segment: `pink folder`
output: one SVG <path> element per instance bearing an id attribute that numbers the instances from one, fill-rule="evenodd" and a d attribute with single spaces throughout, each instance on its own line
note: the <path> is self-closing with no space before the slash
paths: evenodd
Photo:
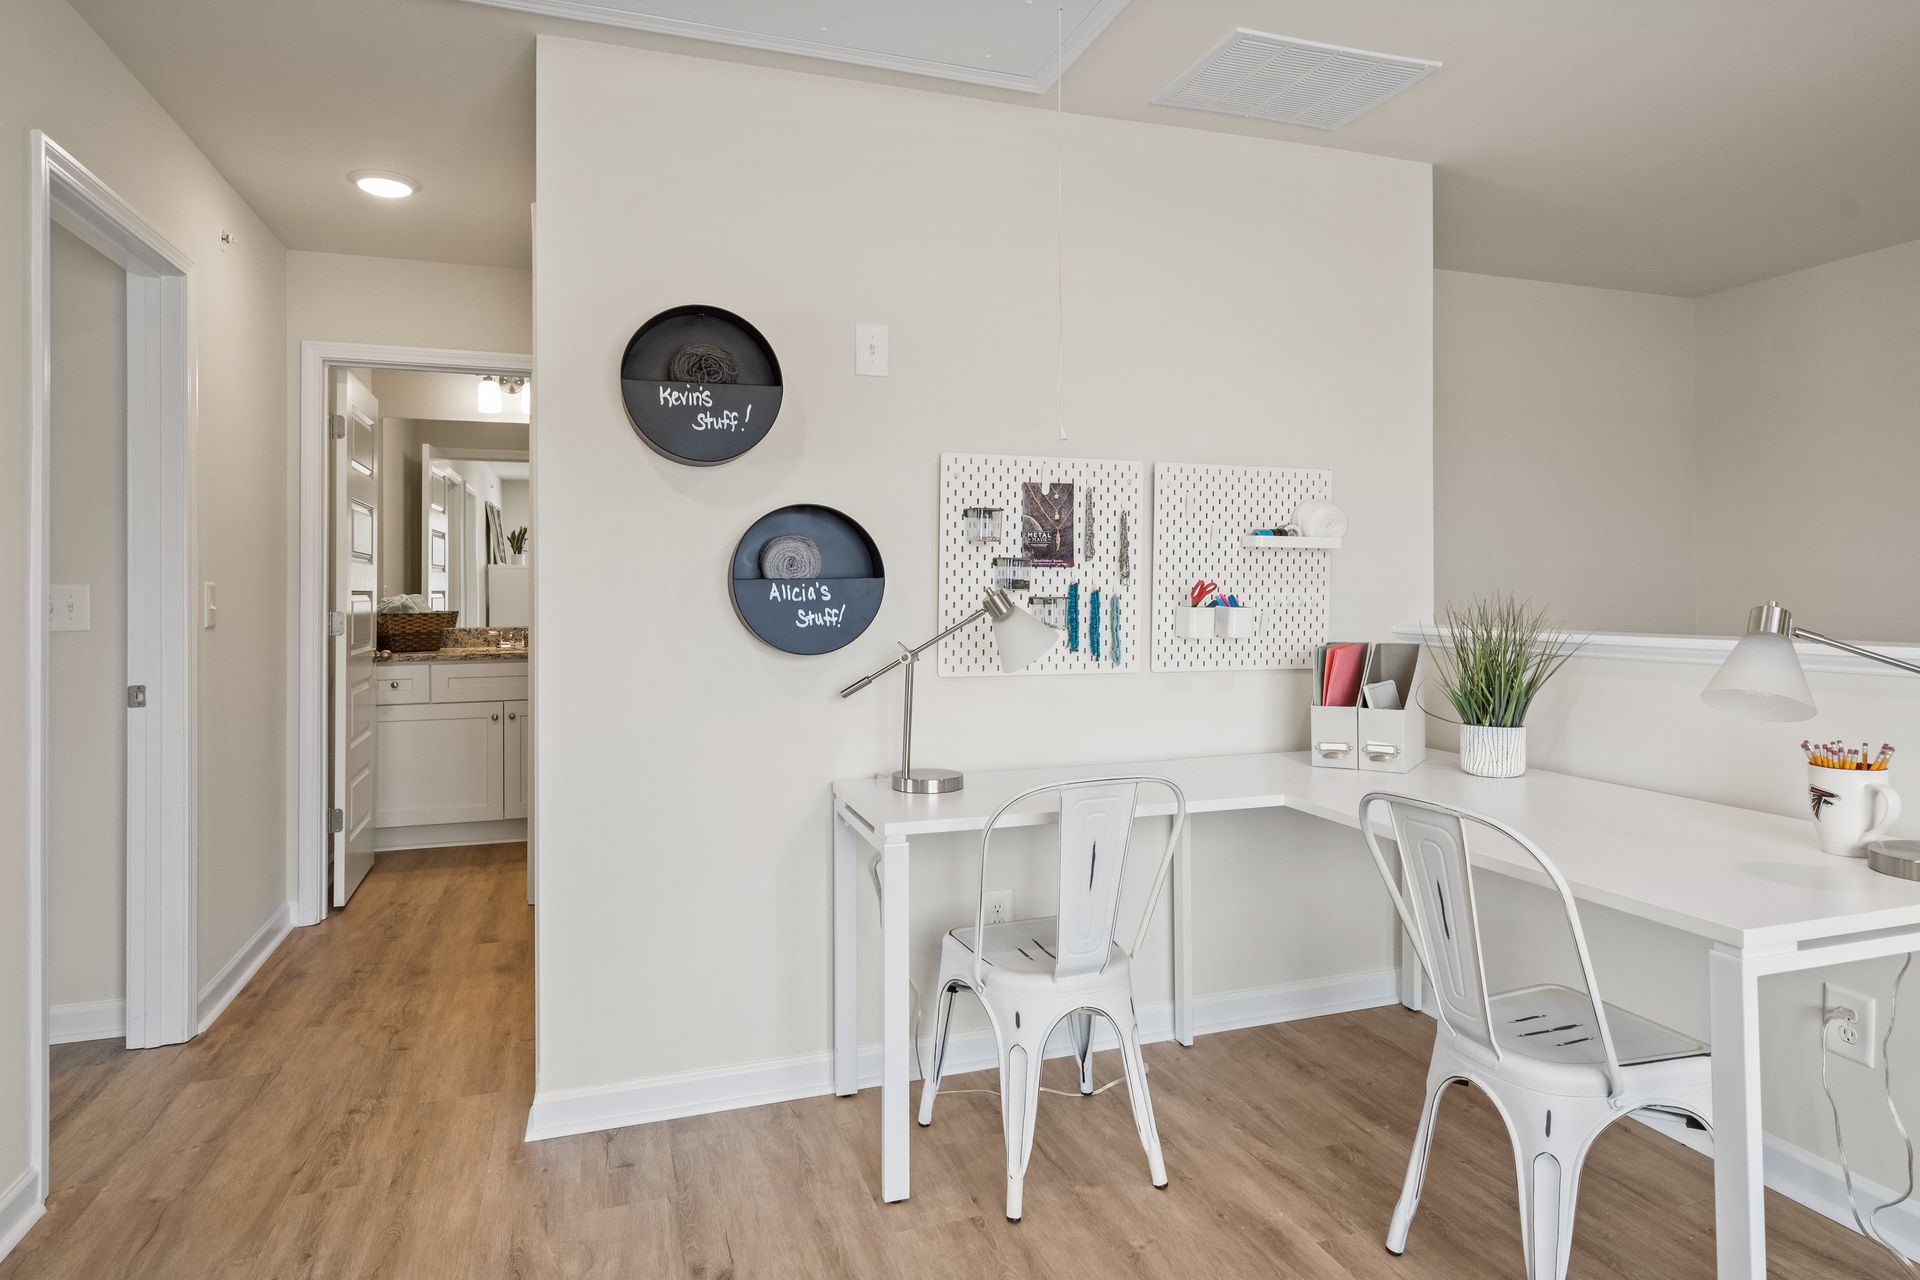
<path id="1" fill-rule="evenodd" d="M 1342 707 L 1357 706 L 1367 648 L 1365 643 L 1344 643 L 1330 646 L 1326 655 L 1322 705 Z"/>

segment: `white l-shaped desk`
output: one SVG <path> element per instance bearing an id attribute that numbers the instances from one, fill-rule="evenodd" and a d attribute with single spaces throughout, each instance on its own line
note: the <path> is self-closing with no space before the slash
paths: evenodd
<path id="1" fill-rule="evenodd" d="M 1542 771 L 1511 780 L 1473 779 L 1442 754 L 1406 775 L 1314 768 L 1305 752 L 970 773 L 964 791 L 940 797 L 894 793 L 883 776 L 833 785 L 835 1088 L 843 1096 L 856 1093 L 859 1032 L 857 906 L 866 875 L 863 845 L 879 852 L 885 889 L 881 907 L 882 1027 L 882 1192 L 887 1202 L 909 1195 L 911 1025 L 908 986 L 909 850 L 913 836 L 981 830 L 998 806 L 1025 789 L 1050 782 L 1123 773 L 1165 775 L 1185 790 L 1192 815 L 1284 806 L 1357 829 L 1361 796 L 1379 789 L 1471 809 L 1507 822 L 1536 841 L 1559 866 L 1578 898 L 1707 939 L 1712 1041 L 1717 1252 L 1719 1280 L 1765 1280 L 1765 1261 L 1758 990 L 1761 977 L 1920 950 L 1920 884 L 1876 875 L 1863 863 L 1822 854 L 1805 821 Z M 1191 1045 L 1191 822 L 1171 873 L 1175 1036 Z M 1475 856 L 1490 871 L 1539 882 L 1538 871 L 1491 848 Z M 1043 803 L 1013 811 L 1011 825 L 1035 826 L 1057 822 L 1057 808 Z M 1403 1001 L 1419 1007 L 1419 981 L 1403 963 Z M 1143 816 L 1171 814 L 1172 806 L 1143 791 Z"/>

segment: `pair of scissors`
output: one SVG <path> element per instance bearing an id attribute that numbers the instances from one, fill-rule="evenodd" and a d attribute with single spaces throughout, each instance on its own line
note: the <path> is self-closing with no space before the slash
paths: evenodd
<path id="1" fill-rule="evenodd" d="M 1210 581 L 1196 581 L 1190 592 L 1190 600 L 1193 607 L 1201 607 L 1206 600 L 1218 591 L 1217 583 Z"/>

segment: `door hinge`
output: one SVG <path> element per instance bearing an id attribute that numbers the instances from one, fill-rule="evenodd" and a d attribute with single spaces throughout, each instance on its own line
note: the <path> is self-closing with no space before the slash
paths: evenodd
<path id="1" fill-rule="evenodd" d="M 345 817 L 344 810 L 338 807 L 332 807 L 327 810 L 327 829 L 329 833 L 339 833 L 345 830 Z"/>
<path id="2" fill-rule="evenodd" d="M 328 434 L 331 439 L 344 439 L 347 434 L 346 417 L 341 414 L 333 414 L 328 421 Z"/>
<path id="3" fill-rule="evenodd" d="M 128 685 L 126 696 L 126 704 L 129 709 L 138 709 L 147 707 L 147 687 L 143 685 Z"/>
<path id="4" fill-rule="evenodd" d="M 346 615 L 340 611 L 328 611 L 326 617 L 326 634 L 330 637 L 344 636 L 346 631 Z"/>

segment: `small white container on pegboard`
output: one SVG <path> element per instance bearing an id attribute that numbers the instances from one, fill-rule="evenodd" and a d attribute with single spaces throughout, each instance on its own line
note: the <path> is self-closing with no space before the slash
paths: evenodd
<path id="1" fill-rule="evenodd" d="M 1332 547 L 1319 540 L 1307 546 L 1279 537 L 1255 537 L 1255 531 L 1284 526 L 1302 501 L 1331 498 L 1331 474 L 1328 470 L 1161 463 L 1154 467 L 1153 671 L 1257 670 L 1312 667 L 1314 651 L 1327 638 Z M 1193 608 L 1196 583 L 1237 599 L 1244 616 L 1222 619 L 1209 629 Z"/>
<path id="2" fill-rule="evenodd" d="M 978 609 L 985 591 L 1005 581 L 1024 583 L 1008 593 L 1023 608 L 1041 602 L 1033 611 L 1068 634 L 1020 675 L 1133 673 L 1143 669 L 1145 588 L 1144 464 L 1140 462 L 999 455 L 941 455 L 939 628 L 946 628 Z M 957 633 L 938 647 L 941 676 L 1001 675 L 989 625 L 982 623 Z M 997 529 L 987 521 L 989 511 L 997 512 Z"/>

